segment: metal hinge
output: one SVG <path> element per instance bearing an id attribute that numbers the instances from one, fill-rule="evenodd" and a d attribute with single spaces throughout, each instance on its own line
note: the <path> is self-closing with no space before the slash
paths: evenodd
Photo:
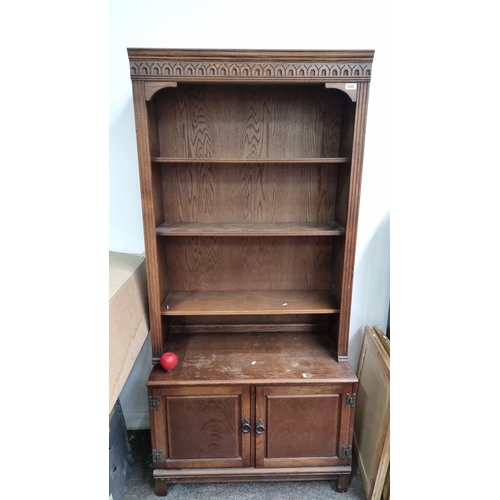
<path id="1" fill-rule="evenodd" d="M 162 460 L 162 450 L 152 450 L 152 454 L 153 460 L 154 463 L 163 461 Z"/>
<path id="2" fill-rule="evenodd" d="M 159 400 L 158 396 L 154 397 L 149 396 L 148 400 L 149 402 L 149 409 L 151 410 L 156 409 L 154 410 L 159 410 L 160 406 L 159 404 Z"/>
<path id="3" fill-rule="evenodd" d="M 354 408 L 356 403 L 356 393 L 351 394 L 347 393 L 346 395 L 345 406 L 347 407 L 351 406 L 350 407 Z"/>
<path id="4" fill-rule="evenodd" d="M 341 457 L 344 459 L 347 458 L 352 458 L 352 446 L 348 446 L 348 447 L 343 446 L 342 449 Z"/>

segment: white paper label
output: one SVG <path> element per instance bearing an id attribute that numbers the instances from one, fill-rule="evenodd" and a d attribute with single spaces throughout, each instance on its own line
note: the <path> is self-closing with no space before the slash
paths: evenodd
<path id="1" fill-rule="evenodd" d="M 356 90 L 357 88 L 357 84 L 355 83 L 347 83 L 349 84 L 345 84 L 345 90 Z"/>

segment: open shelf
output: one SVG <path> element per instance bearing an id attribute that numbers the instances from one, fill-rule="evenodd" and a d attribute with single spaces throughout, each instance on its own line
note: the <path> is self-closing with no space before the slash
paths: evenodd
<path id="1" fill-rule="evenodd" d="M 285 222 L 239 223 L 188 223 L 166 222 L 157 227 L 156 232 L 158 236 L 332 236 L 345 234 L 345 228 L 332 221 L 326 222 Z"/>
<path id="2" fill-rule="evenodd" d="M 335 346 L 329 333 L 306 333 L 285 332 L 272 334 L 256 333 L 241 333 L 230 336 L 223 333 L 206 334 L 200 333 L 173 335 L 164 347 L 164 351 L 176 352 L 178 363 L 174 370 L 167 372 L 160 368 L 153 371 L 149 381 L 149 386 L 168 384 L 208 384 L 223 381 L 228 384 L 256 383 L 272 381 L 276 383 L 317 383 L 318 381 L 335 383 L 352 382 L 356 380 L 348 363 L 337 363 L 334 359 Z"/>
<path id="3" fill-rule="evenodd" d="M 253 315 L 282 314 L 328 314 L 341 312 L 333 295 L 326 291 L 285 291 L 169 291 L 161 306 L 161 314 L 169 316 L 224 315 Z"/>
<path id="4" fill-rule="evenodd" d="M 221 164 L 225 163 L 262 164 L 287 163 L 313 164 L 318 163 L 332 163 L 339 164 L 348 163 L 352 160 L 348 157 L 311 158 L 196 158 L 176 157 L 152 157 L 151 160 L 154 163 L 206 163 Z"/>

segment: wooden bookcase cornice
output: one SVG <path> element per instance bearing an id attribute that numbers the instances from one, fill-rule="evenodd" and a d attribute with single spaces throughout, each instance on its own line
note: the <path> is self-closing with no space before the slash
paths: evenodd
<path id="1" fill-rule="evenodd" d="M 232 50 L 152 49 L 130 48 L 128 52 L 132 80 L 157 81 L 176 81 L 241 83 L 246 82 L 320 83 L 344 81 L 355 82 L 370 82 L 374 50 L 326 51 L 254 50 Z"/>

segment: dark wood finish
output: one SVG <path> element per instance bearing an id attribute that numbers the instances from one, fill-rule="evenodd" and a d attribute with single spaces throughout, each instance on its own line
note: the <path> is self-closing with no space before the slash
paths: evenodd
<path id="1" fill-rule="evenodd" d="M 323 332 L 328 328 L 328 323 L 320 323 L 316 324 L 306 323 L 280 323 L 276 322 L 272 323 L 258 323 L 222 324 L 170 324 L 170 330 L 173 335 L 179 334 L 196 333 L 304 333 Z M 234 321 L 233 316 L 229 316 L 230 321 Z"/>
<path id="2" fill-rule="evenodd" d="M 357 379 L 347 362 L 350 313 L 368 96 L 373 51 L 332 51 L 128 49 L 133 86 L 147 264 L 153 363 L 168 349 L 180 358 L 177 367 L 168 373 L 156 364 L 148 381 L 149 396 L 160 398 L 159 408 L 150 410 L 153 449 L 164 451 L 154 464 L 157 494 L 166 495 L 167 482 L 333 479 L 341 492 L 348 488 L 351 461 L 341 450 L 351 448 L 355 411 L 346 401 L 346 395 L 357 391 Z M 241 433 L 241 419 L 250 419 L 252 432 Z M 254 432 L 260 419 L 267 430 L 261 435 Z"/>
<path id="3" fill-rule="evenodd" d="M 155 478 L 165 478 L 170 482 L 237 482 L 260 481 L 282 481 L 305 480 L 334 480 L 343 476 L 349 476 L 351 470 L 350 466 L 335 466 L 331 467 L 302 467 L 270 468 L 262 469 L 250 467 L 248 468 L 243 468 L 201 469 L 178 470 L 160 469 L 156 469 L 153 473 Z"/>
<path id="4" fill-rule="evenodd" d="M 149 82 L 145 82 L 145 97 L 148 102 L 156 92 L 161 89 L 171 87 L 177 87 L 177 82 L 151 82 L 147 81 Z"/>
<path id="5" fill-rule="evenodd" d="M 252 291 L 256 292 L 287 291 L 329 291 L 332 284 L 330 269 L 332 258 L 332 237 L 317 237 L 261 236 L 252 238 L 240 237 L 176 237 L 169 240 L 165 255 L 162 256 L 167 264 L 166 272 L 170 291 Z"/>
<path id="6" fill-rule="evenodd" d="M 339 312 L 339 308 L 331 294 L 321 291 L 233 291 L 183 291 L 169 292 L 162 304 L 162 315 L 180 315 L 184 316 L 195 315 L 222 315 L 301 314 L 328 314 Z"/>
<path id="7" fill-rule="evenodd" d="M 205 223 L 267 223 L 328 222 L 335 221 L 335 197 L 338 190 L 336 183 L 337 170 L 349 167 L 332 164 L 311 164 L 297 163 L 289 164 L 252 162 L 243 164 L 234 163 L 223 165 L 208 163 L 165 164 L 155 170 L 161 170 L 163 175 L 164 207 L 164 222 Z"/>
<path id="8" fill-rule="evenodd" d="M 151 159 L 152 163 L 192 163 L 190 164 L 202 163 L 206 164 L 208 163 L 216 165 L 219 164 L 287 164 L 294 164 L 298 163 L 303 164 L 314 164 L 319 163 L 338 164 L 349 163 L 351 158 L 345 157 L 340 157 L 308 158 L 286 158 L 282 159 L 278 158 L 259 158 L 258 160 L 254 158 L 194 158 L 172 157 L 152 157 Z"/>
<path id="9" fill-rule="evenodd" d="M 329 236 L 345 234 L 345 229 L 341 226 L 332 221 L 327 222 L 309 222 L 245 223 L 188 223 L 166 222 L 160 225 L 156 230 L 158 235 L 167 236 L 276 236 Z"/>
<path id="10" fill-rule="evenodd" d="M 349 441 L 349 425 L 351 408 L 345 405 L 345 393 L 352 389 L 345 384 L 316 386 L 304 384 L 300 386 L 274 387 L 257 387 L 256 420 L 261 419 L 266 427 L 265 432 L 256 436 L 256 466 L 264 467 L 325 466 L 349 463 L 349 459 L 341 456 L 341 445 L 347 446 Z"/>
<path id="11" fill-rule="evenodd" d="M 226 385 L 228 386 L 192 387 L 169 387 L 155 388 L 150 391 L 151 396 L 159 398 L 160 408 L 153 413 L 156 430 L 156 449 L 161 449 L 163 458 L 156 466 L 171 468 L 245 467 L 250 465 L 250 433 L 241 432 L 241 423 L 244 418 L 250 419 L 250 392 L 248 386 Z"/>
<path id="12" fill-rule="evenodd" d="M 338 157 L 340 138 L 339 121 L 344 93 L 319 86 L 235 86 L 189 85 L 170 89 L 156 94 L 160 135 L 160 149 L 162 157 L 201 158 L 251 158 L 255 159 L 316 158 Z"/>
<path id="13" fill-rule="evenodd" d="M 343 475 L 338 477 L 337 482 L 337 491 L 340 492 L 346 492 L 348 488 L 349 484 L 349 475 Z"/>
<path id="14" fill-rule="evenodd" d="M 158 182 L 150 164 L 150 142 L 148 122 L 149 121 L 144 90 L 144 82 L 134 81 L 133 86 L 135 121 L 138 150 L 138 155 L 141 191 L 142 208 L 146 255 L 146 264 L 147 268 L 150 328 L 154 339 L 153 346 L 153 357 L 161 356 L 161 350 L 165 337 L 162 325 L 160 311 L 161 300 L 165 295 L 166 288 L 161 281 L 161 276 L 166 274 L 159 272 L 165 266 L 159 258 L 156 239 L 156 226 L 160 223 L 162 218 L 159 212 L 160 205 L 158 198 L 162 194 L 157 190 Z"/>
<path id="15" fill-rule="evenodd" d="M 271 50 L 211 50 L 175 49 L 152 49 L 134 48 L 128 50 L 131 80 L 156 81 L 238 83 L 298 83 L 309 84 L 313 82 L 324 84 L 328 82 L 351 82 L 370 81 L 374 51 L 368 50 L 336 51 L 313 51 L 309 50 L 295 51 Z"/>
<path id="16" fill-rule="evenodd" d="M 168 372 L 157 366 L 153 368 L 148 383 L 149 387 L 201 385 L 210 385 L 221 383 L 225 385 L 260 384 L 304 384 L 308 385 L 317 383 L 342 384 L 352 385 L 357 379 L 349 363 L 337 363 L 333 357 L 334 345 L 327 333 L 243 333 L 230 335 L 215 334 L 185 334 L 173 336 L 165 346 L 166 351 L 175 352 L 178 358 L 178 364 L 174 370 Z"/>
<path id="17" fill-rule="evenodd" d="M 162 477 L 158 477 L 156 478 L 155 479 L 155 492 L 157 496 L 166 496 L 168 492 L 168 485 L 166 479 Z"/>
<path id="18" fill-rule="evenodd" d="M 354 264 L 361 184 L 361 180 L 366 124 L 366 112 L 368 104 L 368 95 L 369 83 L 361 82 L 358 86 L 358 98 L 354 128 L 353 147 L 350 178 L 349 183 L 349 197 L 347 215 L 342 285 L 341 293 L 343 305 L 340 315 L 339 332 L 347 332 L 339 334 L 337 356 L 340 361 L 347 361 L 349 337 L 349 326 L 351 310 L 353 276 L 354 272 Z"/>
<path id="19" fill-rule="evenodd" d="M 332 327 L 331 318 L 339 315 L 323 314 L 278 314 L 274 315 L 264 314 L 243 315 L 224 315 L 164 316 L 165 320 L 170 322 L 169 330 L 172 335 L 192 333 L 205 333 L 209 334 L 220 333 L 230 334 L 237 333 L 320 333 L 328 331 Z"/>

